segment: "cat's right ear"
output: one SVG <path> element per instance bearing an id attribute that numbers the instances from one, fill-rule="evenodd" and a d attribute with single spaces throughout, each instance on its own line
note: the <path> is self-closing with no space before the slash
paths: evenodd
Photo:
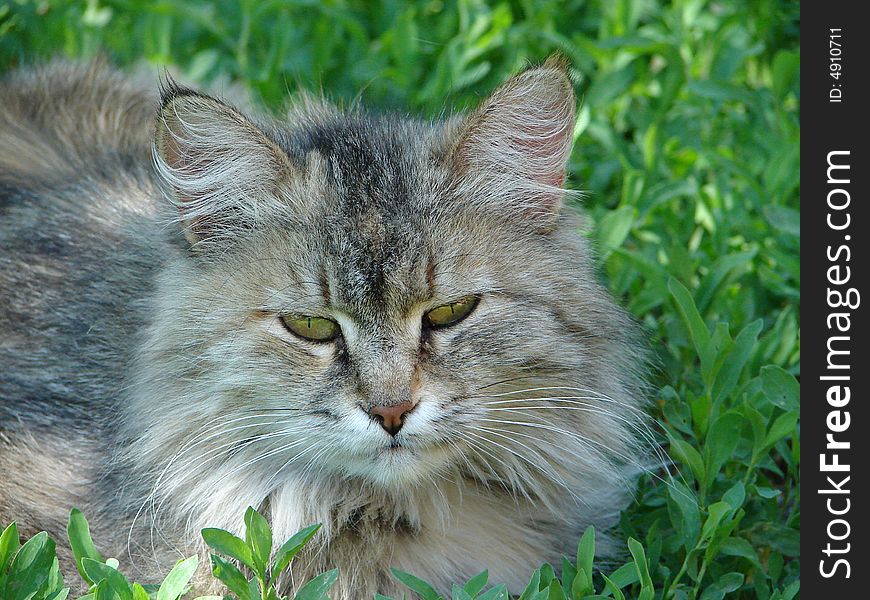
<path id="1" fill-rule="evenodd" d="M 466 117 L 450 152 L 451 165 L 459 176 L 462 197 L 476 197 L 483 205 L 545 228 L 552 224 L 560 212 L 566 192 L 564 188 L 567 162 L 571 152 L 575 119 L 575 98 L 566 60 L 559 55 L 553 55 L 542 65 L 527 69 L 503 84 L 474 111 Z"/>
<path id="2" fill-rule="evenodd" d="M 192 245 L 201 245 L 228 237 L 236 232 L 255 228 L 266 211 L 265 203 L 275 202 L 280 183 L 291 175 L 292 166 L 286 154 L 258 127 L 238 111 L 218 100 L 181 87 L 171 82 L 162 91 L 162 105 L 157 122 L 154 149 L 155 167 L 171 198 L 178 208 L 185 235 Z"/>

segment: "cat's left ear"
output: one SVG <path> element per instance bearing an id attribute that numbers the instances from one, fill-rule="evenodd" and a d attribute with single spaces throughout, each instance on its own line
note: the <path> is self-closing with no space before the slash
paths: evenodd
<path id="1" fill-rule="evenodd" d="M 266 133 L 237 110 L 218 100 L 171 84 L 162 93 L 162 107 L 157 121 L 154 156 L 156 170 L 179 209 L 185 235 L 191 244 L 202 246 L 231 236 L 237 232 L 254 228 L 269 211 L 269 202 L 276 203 L 279 184 L 290 176 L 292 168 L 288 157 Z"/>
<path id="2" fill-rule="evenodd" d="M 566 165 L 572 148 L 575 119 L 575 98 L 565 59 L 555 54 L 540 66 L 528 69 L 506 82 L 465 119 L 451 153 L 451 159 L 468 193 L 485 198 L 486 203 L 545 221 L 552 221 L 561 209 L 565 193 Z"/>

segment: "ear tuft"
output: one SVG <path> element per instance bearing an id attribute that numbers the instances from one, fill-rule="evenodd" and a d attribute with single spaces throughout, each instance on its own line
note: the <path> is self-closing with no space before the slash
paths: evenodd
<path id="1" fill-rule="evenodd" d="M 285 153 L 260 129 L 238 111 L 218 100 L 178 85 L 170 79 L 161 88 L 162 107 L 158 117 L 153 154 L 156 171 L 166 187 L 169 197 L 179 208 L 180 219 L 185 225 L 185 235 L 192 244 L 218 239 L 239 230 L 251 229 L 256 225 L 269 199 L 274 199 L 278 183 L 289 175 L 290 162 Z"/>
<path id="2" fill-rule="evenodd" d="M 571 150 L 575 117 L 575 98 L 568 74 L 566 58 L 554 54 L 542 65 L 528 69 L 503 84 L 466 119 L 452 154 L 454 162 L 464 178 L 471 180 L 473 187 L 487 192 L 493 202 L 506 202 L 524 214 L 552 216 L 557 215 L 563 202 L 566 164 Z"/>

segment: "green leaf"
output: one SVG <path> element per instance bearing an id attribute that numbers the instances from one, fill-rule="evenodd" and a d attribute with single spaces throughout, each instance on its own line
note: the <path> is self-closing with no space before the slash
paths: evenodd
<path id="1" fill-rule="evenodd" d="M 795 410 L 781 415 L 775 420 L 766 437 L 763 448 L 765 450 L 771 448 L 780 440 L 795 432 L 799 415 Z"/>
<path id="2" fill-rule="evenodd" d="M 664 404 L 663 411 L 667 424 L 690 437 L 694 437 L 694 432 L 692 428 L 692 419 L 691 408 L 682 400 L 674 389 L 670 386 L 666 386 L 660 391 L 660 396 Z"/>
<path id="3" fill-rule="evenodd" d="M 487 583 L 489 578 L 488 570 L 485 570 L 480 573 L 470 578 L 464 587 L 464 591 L 468 593 L 470 596 L 475 597 L 483 590 Z"/>
<path id="4" fill-rule="evenodd" d="M 338 569 L 334 569 L 323 573 L 312 579 L 299 589 L 295 596 L 295 600 L 328 600 L 327 592 L 332 586 L 338 578 Z"/>
<path id="5" fill-rule="evenodd" d="M 782 490 L 761 486 L 753 486 L 754 493 L 759 496 L 766 499 L 770 499 L 778 496 L 782 494 Z"/>
<path id="6" fill-rule="evenodd" d="M 637 600 L 651 600 L 655 597 L 655 592 L 649 571 L 649 567 L 647 563 L 644 549 L 642 544 L 631 536 L 628 540 L 628 546 L 631 553 L 641 586 L 641 590 Z"/>
<path id="7" fill-rule="evenodd" d="M 691 490 L 679 482 L 674 482 L 668 489 L 668 511 L 681 543 L 687 551 L 691 551 L 695 546 L 701 530 L 700 515 L 697 497 Z M 615 573 L 612 578 L 616 577 Z"/>
<path id="8" fill-rule="evenodd" d="M 133 583 L 132 588 L 133 600 L 151 600 L 151 598 L 147 591 L 138 583 Z"/>
<path id="9" fill-rule="evenodd" d="M 81 563 L 83 558 L 88 558 L 99 563 L 103 563 L 104 559 L 97 550 L 91 537 L 88 523 L 81 511 L 75 508 L 70 511 L 67 528 L 67 532 L 70 544 L 79 573 L 84 580 L 91 584 L 97 583 L 89 579 L 82 567 Z"/>
<path id="10" fill-rule="evenodd" d="M 115 597 L 110 587 L 110 583 L 104 579 L 97 584 L 92 590 L 93 600 L 115 600 Z"/>
<path id="11" fill-rule="evenodd" d="M 571 590 L 571 596 L 576 599 L 585 597 L 595 590 L 591 589 L 589 583 L 591 577 L 586 573 L 584 568 L 577 569 L 577 571 L 572 583 Z"/>
<path id="12" fill-rule="evenodd" d="M 25 542 L 18 551 L 10 564 L 6 590 L 7 597 L 3 600 L 26 600 L 36 593 L 48 579 L 50 568 L 55 559 L 55 543 L 43 530 Z"/>
<path id="13" fill-rule="evenodd" d="M 594 590 L 592 578 L 595 549 L 595 531 L 593 526 L 588 526 L 581 538 L 578 545 L 576 565 L 579 579 L 582 570 L 583 576 L 583 586 L 579 589 L 584 593 L 593 593 Z M 572 587 L 572 593 L 579 588 Z"/>
<path id="14" fill-rule="evenodd" d="M 288 567 L 295 556 L 316 533 L 320 528 L 321 524 L 315 524 L 304 529 L 296 533 L 290 538 L 276 551 L 272 571 L 272 579 L 276 578 Z"/>
<path id="15" fill-rule="evenodd" d="M 451 600 L 473 600 L 473 597 L 462 587 L 454 583 L 452 586 Z"/>
<path id="16" fill-rule="evenodd" d="M 160 586 L 156 596 L 156 600 L 175 600 L 181 596 L 185 591 L 198 566 L 198 557 L 194 555 L 177 563 L 163 581 Z"/>
<path id="17" fill-rule="evenodd" d="M 551 582 L 556 579 L 555 569 L 548 563 L 544 563 L 539 570 L 541 574 L 540 581 L 541 579 L 541 589 L 548 588 Z"/>
<path id="18" fill-rule="evenodd" d="M 248 580 L 237 567 L 228 561 L 217 555 L 210 555 L 212 570 L 212 574 L 226 586 L 232 592 L 242 600 L 254 600 L 251 595 L 249 589 Z"/>
<path id="19" fill-rule="evenodd" d="M 10 562 L 20 546 L 20 539 L 16 524 L 15 522 L 11 522 L 0 535 L 0 576 L 5 573 Z"/>
<path id="20" fill-rule="evenodd" d="M 732 458 L 739 442 L 741 430 L 745 422 L 743 416 L 735 411 L 729 411 L 719 416 L 708 429 L 704 447 L 706 458 L 706 467 L 707 475 L 706 486 L 710 485 L 726 461 Z"/>
<path id="21" fill-rule="evenodd" d="M 28 600 L 33 597 L 48 580 L 51 567 L 56 558 L 54 541 L 44 532 L 40 532 L 23 544 L 11 561 L 6 583 L 6 597 L 2 600 Z"/>
<path id="22" fill-rule="evenodd" d="M 201 531 L 202 536 L 207 545 L 215 551 L 238 561 L 242 564 L 254 569 L 254 565 L 251 550 L 242 539 L 223 529 L 211 528 L 206 528 Z"/>
<path id="23" fill-rule="evenodd" d="M 800 589 L 800 581 L 796 580 L 786 587 L 783 591 L 780 600 L 792 600 L 796 596 Z"/>
<path id="24" fill-rule="evenodd" d="M 245 540 L 252 552 L 254 565 L 254 570 L 260 578 L 266 579 L 266 568 L 269 563 L 272 547 L 272 531 L 266 519 L 252 507 L 248 507 L 244 517 L 246 527 Z"/>
<path id="25" fill-rule="evenodd" d="M 743 573 L 732 572 L 721 576 L 716 582 L 707 587 L 701 595 L 701 600 L 723 600 L 728 593 L 734 592 L 742 586 L 744 579 Z"/>
<path id="26" fill-rule="evenodd" d="M 712 389 L 717 378 L 722 365 L 733 345 L 728 324 L 720 322 L 715 325 L 707 350 L 707 353 L 710 359 L 709 363 L 706 367 L 702 364 L 702 376 L 708 389 Z"/>
<path id="27" fill-rule="evenodd" d="M 702 366 L 702 370 L 708 370 L 712 362 L 711 358 L 708 354 L 708 349 L 710 342 L 710 334 L 706 325 L 698 312 L 692 296 L 686 287 L 676 279 L 672 277 L 668 283 L 668 287 L 675 301 L 682 318 L 687 327 Z"/>
<path id="28" fill-rule="evenodd" d="M 82 568 L 88 581 L 99 582 L 105 581 L 107 585 L 104 593 L 113 599 L 122 600 L 133 600 L 133 592 L 130 584 L 122 573 L 108 565 L 87 557 L 82 557 L 81 562 Z"/>
<path id="29" fill-rule="evenodd" d="M 744 416 L 750 424 L 752 430 L 753 442 L 753 455 L 756 456 L 762 452 L 763 445 L 767 434 L 767 418 L 762 414 L 749 402 L 745 401 L 741 407 L 741 410 Z"/>
<path id="30" fill-rule="evenodd" d="M 639 581 L 637 572 L 633 563 L 626 564 L 619 568 L 610 575 L 610 578 L 614 583 L 620 589 L 633 584 Z"/>
<path id="31" fill-rule="evenodd" d="M 521 595 L 518 600 L 531 600 L 540 591 L 541 573 L 540 569 L 536 569 L 533 573 L 531 578 L 527 586 Z"/>
<path id="32" fill-rule="evenodd" d="M 764 393 L 768 400 L 773 404 L 784 410 L 789 411 L 798 409 L 800 405 L 800 386 L 795 377 L 780 367 L 775 365 L 768 365 L 761 368 L 761 374 Z"/>
<path id="33" fill-rule="evenodd" d="M 745 499 L 745 488 L 742 482 L 738 481 L 722 496 L 722 501 L 727 502 L 735 511 L 741 507 Z"/>
<path id="34" fill-rule="evenodd" d="M 604 592 L 608 592 L 613 595 L 614 600 L 625 600 L 625 597 L 621 590 L 613 580 L 609 578 L 605 575 L 602 576 L 605 582 Z"/>
<path id="35" fill-rule="evenodd" d="M 422 600 L 439 600 L 440 596 L 432 586 L 415 576 L 400 570 L 393 568 L 391 570 L 394 577 L 406 586 L 421 596 Z"/>
<path id="36" fill-rule="evenodd" d="M 766 165 L 762 176 L 765 192 L 772 200 L 783 198 L 797 185 L 800 161 L 800 152 L 797 146 L 787 145 L 777 150 Z"/>
<path id="37" fill-rule="evenodd" d="M 751 530 L 747 532 L 750 540 L 755 547 L 759 548 L 765 546 L 769 546 L 774 550 L 787 556 L 800 556 L 800 534 L 797 530 L 777 522 L 767 522 L 756 526 Z"/>
<path id="38" fill-rule="evenodd" d="M 765 217 L 771 225 L 780 231 L 788 235 L 798 238 L 800 237 L 800 212 L 785 206 L 778 206 L 772 205 L 764 207 L 763 212 Z"/>
<path id="39" fill-rule="evenodd" d="M 719 549 L 721 554 L 729 556 L 741 557 L 749 560 L 760 572 L 764 570 L 759 559 L 758 554 L 754 547 L 746 539 L 735 537 L 731 537 L 722 541 Z"/>
<path id="40" fill-rule="evenodd" d="M 576 582 L 577 570 L 575 566 L 567 557 L 563 555 L 562 558 L 561 581 L 563 590 L 570 592 Z"/>
<path id="41" fill-rule="evenodd" d="M 477 600 L 509 600 L 510 596 L 507 587 L 503 584 L 492 588 L 478 597 Z"/>
<path id="42" fill-rule="evenodd" d="M 668 433 L 668 438 L 671 446 L 670 450 L 670 454 L 683 463 L 689 466 L 696 480 L 700 482 L 705 481 L 706 473 L 704 462 L 699 452 L 690 444 Z"/>
<path id="43" fill-rule="evenodd" d="M 42 590 L 41 590 L 47 597 L 63 591 L 64 585 L 64 581 L 62 573 L 61 573 L 58 559 L 55 557 L 50 568 L 48 578 Z"/>
<path id="44" fill-rule="evenodd" d="M 707 433 L 709 426 L 709 421 L 712 415 L 712 401 L 709 395 L 705 393 L 701 393 L 696 397 L 689 396 L 688 399 L 692 415 L 692 421 L 697 429 L 699 434 L 703 436 Z"/>
<path id="45" fill-rule="evenodd" d="M 748 102 L 751 98 L 747 91 L 735 85 L 721 81 L 707 80 L 697 80 L 688 82 L 688 88 L 690 92 L 698 96 L 718 101 L 735 101 Z"/>
<path id="46" fill-rule="evenodd" d="M 70 588 L 63 588 L 54 593 L 51 593 L 45 597 L 45 600 L 66 600 L 70 592 Z"/>
<path id="47" fill-rule="evenodd" d="M 763 320 L 759 319 L 750 323 L 739 333 L 725 358 L 714 383 L 712 392 L 713 404 L 717 404 L 726 398 L 734 389 L 744 368 L 748 362 L 756 346 L 758 336 L 763 326 Z"/>
<path id="48" fill-rule="evenodd" d="M 774 57 L 772 65 L 772 80 L 774 92 L 778 98 L 782 99 L 793 86 L 797 87 L 796 82 L 798 81 L 800 73 L 800 52 L 784 49 L 778 51 Z"/>
<path id="49" fill-rule="evenodd" d="M 566 596 L 562 587 L 558 579 L 553 579 L 548 587 L 547 600 L 567 600 Z"/>
<path id="50" fill-rule="evenodd" d="M 633 206 L 623 206 L 615 210 L 608 212 L 599 222 L 596 229 L 598 237 L 598 248 L 603 261 L 606 259 L 612 251 L 620 247 L 628 236 L 635 217 L 635 210 Z"/>
<path id="51" fill-rule="evenodd" d="M 635 77 L 634 67 L 630 65 L 622 69 L 603 74 L 596 79 L 590 87 L 586 97 L 586 101 L 593 109 L 607 104 L 624 92 L 631 84 Z"/>
<path id="52" fill-rule="evenodd" d="M 701 281 L 696 294 L 698 312 L 706 311 L 725 282 L 734 277 L 734 275 L 747 267 L 759 252 L 755 249 L 747 251 L 729 254 L 716 259 L 709 272 Z"/>
<path id="53" fill-rule="evenodd" d="M 724 518 L 735 511 L 727 502 L 720 501 L 710 505 L 708 508 L 708 516 L 704 523 L 701 534 L 701 539 L 705 541 L 711 538 Z"/>

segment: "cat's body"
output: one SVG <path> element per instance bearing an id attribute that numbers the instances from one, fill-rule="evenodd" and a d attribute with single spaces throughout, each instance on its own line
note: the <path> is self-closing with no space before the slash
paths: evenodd
<path id="1" fill-rule="evenodd" d="M 60 539 L 70 506 L 79 506 L 89 516 L 98 546 L 144 580 L 164 574 L 179 556 L 203 550 L 198 531 L 217 526 L 240 532 L 246 506 L 258 507 L 271 521 L 277 543 L 311 522 L 324 527 L 294 564 L 295 583 L 334 566 L 342 570 L 333 597 L 352 599 L 399 592 L 388 567 L 407 570 L 443 588 L 485 569 L 517 593 L 531 568 L 569 552 L 586 525 L 611 526 L 628 496 L 642 416 L 633 327 L 595 280 L 590 257 L 560 191 L 571 138 L 574 99 L 562 66 L 553 61 L 509 81 L 473 114 L 441 124 L 342 113 L 313 101 L 293 111 L 287 124 L 257 124 L 218 101 L 172 85 L 158 98 L 100 67 L 60 66 L 12 76 L 0 88 L 0 484 L 0 523 L 15 519 L 30 533 L 44 528 Z M 471 312 L 445 325 L 434 323 L 444 306 Z M 309 318 L 336 334 L 318 341 Z"/>

